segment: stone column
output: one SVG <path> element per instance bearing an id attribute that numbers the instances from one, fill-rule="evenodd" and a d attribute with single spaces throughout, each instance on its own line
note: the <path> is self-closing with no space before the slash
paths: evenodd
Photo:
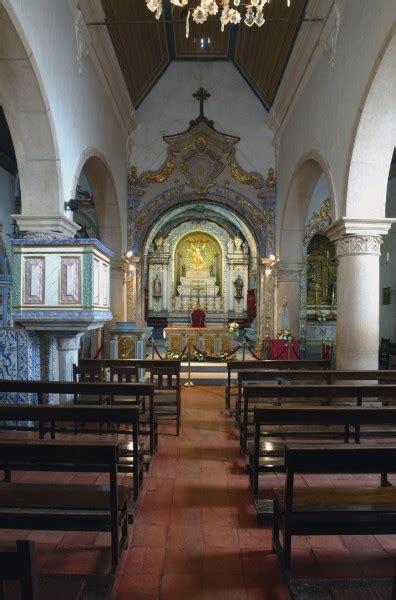
<path id="1" fill-rule="evenodd" d="M 354 235 L 347 235 L 335 240 L 336 252 L 339 262 L 337 273 L 337 335 L 336 339 L 337 359 L 337 369 L 378 369 L 379 319 L 379 259 L 382 240 L 380 236 Z"/>
<path id="2" fill-rule="evenodd" d="M 301 274 L 303 267 L 299 262 L 295 264 L 281 264 L 278 271 L 277 279 L 278 283 L 277 298 L 277 308 L 275 317 L 277 330 L 279 328 L 278 317 L 279 309 L 285 297 L 287 298 L 290 322 L 290 330 L 294 337 L 299 337 L 300 298 Z"/>
<path id="3" fill-rule="evenodd" d="M 84 332 L 72 332 L 68 333 L 67 331 L 55 334 L 58 352 L 59 370 L 59 381 L 73 381 L 73 364 L 78 364 L 78 353 L 80 344 L 80 340 Z M 61 403 L 72 401 L 72 396 L 63 394 L 59 394 L 59 399 Z"/>
<path id="4" fill-rule="evenodd" d="M 128 322 L 135 322 L 138 328 L 144 326 L 144 290 L 142 285 L 141 262 L 141 258 L 137 256 L 134 256 L 129 259 L 128 278 L 127 310 L 127 318 Z"/>
<path id="5" fill-rule="evenodd" d="M 358 221 L 354 219 L 343 218 L 333 224 L 327 229 L 327 233 L 335 244 L 338 261 L 337 278 L 337 322 L 336 347 L 337 369 L 365 370 L 378 368 L 379 322 L 379 264 L 380 248 L 382 241 L 381 234 L 386 234 L 392 223 L 392 219 Z"/>

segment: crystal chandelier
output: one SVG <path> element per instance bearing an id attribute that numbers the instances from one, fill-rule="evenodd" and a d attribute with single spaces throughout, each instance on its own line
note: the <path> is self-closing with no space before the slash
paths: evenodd
<path id="1" fill-rule="evenodd" d="M 195 23 L 200 24 L 204 23 L 210 15 L 219 15 L 221 27 L 222 32 L 227 24 L 238 24 L 242 21 L 249 27 L 256 25 L 260 27 L 265 23 L 264 8 L 265 4 L 270 4 L 270 0 L 199 0 L 195 7 L 188 6 L 191 0 L 169 0 L 173 5 L 187 8 L 186 27 L 186 37 L 189 37 L 189 25 L 190 15 Z M 159 19 L 162 13 L 164 0 L 145 0 L 148 8 L 154 13 L 156 18 Z M 288 8 L 292 0 L 286 0 Z"/>

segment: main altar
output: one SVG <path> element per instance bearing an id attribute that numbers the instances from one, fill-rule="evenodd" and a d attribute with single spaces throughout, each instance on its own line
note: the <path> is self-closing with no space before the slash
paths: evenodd
<path id="1" fill-rule="evenodd" d="M 233 337 L 227 327 L 219 326 L 197 327 L 176 326 L 164 328 L 164 330 L 168 344 L 170 350 L 174 352 L 181 352 L 186 346 L 190 345 L 191 351 L 194 352 L 194 347 L 200 351 L 204 351 L 210 354 L 224 352 L 228 353 L 232 351 L 232 341 Z"/>

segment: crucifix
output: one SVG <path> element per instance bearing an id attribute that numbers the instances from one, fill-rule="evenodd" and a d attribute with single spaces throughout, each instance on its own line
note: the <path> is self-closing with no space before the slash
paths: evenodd
<path id="1" fill-rule="evenodd" d="M 200 113 L 199 117 L 204 117 L 204 101 L 210 98 L 211 94 L 206 90 L 202 87 L 200 87 L 193 95 L 194 98 L 200 102 Z"/>

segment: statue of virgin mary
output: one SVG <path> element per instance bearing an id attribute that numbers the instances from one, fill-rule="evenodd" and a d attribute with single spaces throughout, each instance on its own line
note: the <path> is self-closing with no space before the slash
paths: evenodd
<path id="1" fill-rule="evenodd" d="M 290 319 L 289 315 L 288 302 L 286 297 L 285 296 L 282 304 L 279 310 L 278 320 L 280 329 L 290 329 Z"/>

